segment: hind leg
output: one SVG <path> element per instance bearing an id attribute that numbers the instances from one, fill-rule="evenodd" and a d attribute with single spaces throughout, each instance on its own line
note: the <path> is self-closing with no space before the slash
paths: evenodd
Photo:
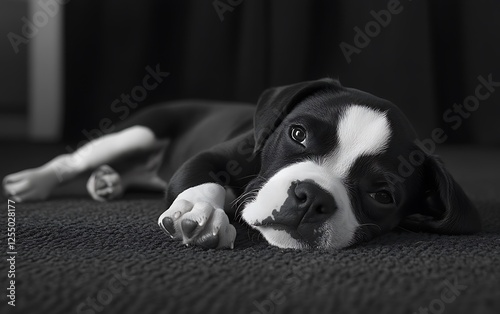
<path id="1" fill-rule="evenodd" d="M 140 153 L 147 153 L 165 144 L 165 140 L 175 138 L 190 129 L 206 116 L 211 109 L 206 103 L 190 102 L 180 102 L 176 103 L 168 103 L 143 110 L 132 116 L 118 126 L 118 132 L 105 135 L 88 143 L 73 153 L 59 156 L 40 167 L 23 171 L 6 176 L 3 181 L 3 189 L 6 194 L 17 202 L 41 200 L 46 199 L 56 187 L 73 179 L 87 171 L 93 171 L 104 165 L 109 165 L 113 168 L 113 164 L 124 157 Z M 109 185 L 105 180 L 122 183 L 124 189 L 134 186 L 143 186 L 157 188 L 164 184 L 151 176 L 148 170 L 144 176 L 144 169 L 139 169 L 137 173 L 132 169 L 115 169 L 119 176 L 112 175 L 108 168 L 104 168 L 94 176 L 105 178 L 103 182 L 99 181 L 97 191 L 103 185 Z M 90 190 L 96 190 L 95 178 Z M 138 163 L 132 162 L 137 167 Z"/>
<path id="2" fill-rule="evenodd" d="M 145 191 L 162 192 L 167 188 L 167 183 L 158 176 L 158 171 L 162 163 L 166 144 L 147 153 L 146 155 L 129 158 L 120 164 L 119 162 L 116 168 L 109 165 L 103 165 L 99 167 L 92 173 L 87 182 L 87 190 L 91 197 L 99 201 L 107 201 L 119 198 L 129 189 L 139 189 Z"/>
<path id="3" fill-rule="evenodd" d="M 70 155 L 61 155 L 42 166 L 35 168 L 25 170 L 9 175 L 4 178 L 2 183 L 4 194 L 10 198 L 17 202 L 42 200 L 48 197 L 54 188 L 56 188 L 62 181 L 55 169 L 62 164 L 72 164 Z M 75 166 L 75 171 L 77 171 Z"/>
<path id="4" fill-rule="evenodd" d="M 115 133 L 109 134 L 88 143 L 73 153 L 61 155 L 48 162 L 40 167 L 26 170 L 6 176 L 2 183 L 5 194 L 17 202 L 45 200 L 56 187 L 73 179 L 87 171 L 96 169 L 101 166 L 118 160 L 126 156 L 148 152 L 162 144 L 163 142 L 156 139 L 155 135 L 149 128 L 141 126 L 134 126 Z"/>

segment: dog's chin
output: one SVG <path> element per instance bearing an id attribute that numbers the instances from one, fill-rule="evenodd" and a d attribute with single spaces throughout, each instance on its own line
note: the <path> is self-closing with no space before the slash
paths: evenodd
<path id="1" fill-rule="evenodd" d="M 340 221 L 334 224 L 325 224 L 316 229 L 311 230 L 309 225 L 290 225 L 276 221 L 265 221 L 249 219 L 248 211 L 246 216 L 244 212 L 242 218 L 250 227 L 260 232 L 260 233 L 269 244 L 281 248 L 286 249 L 309 250 L 307 249 L 332 250 L 338 250 L 352 245 L 355 241 L 355 237 L 342 228 L 347 224 Z"/>
<path id="2" fill-rule="evenodd" d="M 260 232 L 270 245 L 285 249 L 306 249 L 311 247 L 304 241 L 300 240 L 300 235 L 297 230 L 285 225 L 279 224 L 259 224 L 251 226 Z"/>
<path id="3" fill-rule="evenodd" d="M 285 224 L 274 221 L 269 221 L 268 219 L 261 217 L 262 211 L 267 212 L 264 206 L 258 206 L 254 199 L 254 201 L 247 205 L 242 212 L 242 219 L 251 227 L 259 231 L 269 244 L 280 248 L 295 249 L 304 249 L 310 247 L 301 237 L 296 228 Z"/>

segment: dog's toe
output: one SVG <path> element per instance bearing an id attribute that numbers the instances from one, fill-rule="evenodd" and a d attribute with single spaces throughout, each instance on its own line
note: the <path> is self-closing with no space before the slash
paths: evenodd
<path id="1" fill-rule="evenodd" d="M 190 219 L 184 219 L 181 224 L 182 232 L 187 238 L 191 238 L 195 234 L 196 228 L 200 227 L 199 226 L 198 222 L 194 220 Z"/>
<path id="2" fill-rule="evenodd" d="M 214 249 L 218 247 L 219 245 L 219 235 L 218 233 L 214 234 L 213 233 L 209 233 L 209 234 L 204 235 L 197 239 L 196 244 L 204 248 L 210 249 Z"/>
<path id="3" fill-rule="evenodd" d="M 164 231 L 167 232 L 168 235 L 173 238 L 175 234 L 175 227 L 173 219 L 169 217 L 164 217 L 160 225 Z"/>
<path id="4" fill-rule="evenodd" d="M 212 207 L 209 210 L 205 205 L 194 206 L 198 208 L 204 208 L 204 211 L 198 211 L 198 213 L 194 219 L 184 219 L 181 225 L 182 226 L 183 238 L 185 244 L 194 244 L 206 248 L 232 248 L 235 240 L 236 234 L 234 227 L 231 225 L 227 216 L 223 209 L 216 209 Z"/>
<path id="5" fill-rule="evenodd" d="M 180 238 L 182 234 L 181 217 L 192 209 L 193 204 L 184 200 L 180 200 L 171 205 L 158 219 L 158 224 L 167 234 L 173 238 L 175 237 Z"/>

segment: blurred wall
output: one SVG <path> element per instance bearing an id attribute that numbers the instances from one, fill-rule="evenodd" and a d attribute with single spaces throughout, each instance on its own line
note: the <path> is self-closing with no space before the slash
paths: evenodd
<path id="1" fill-rule="evenodd" d="M 28 53 L 26 45 L 16 53 L 11 44 L 7 36 L 8 32 L 15 32 L 19 33 L 23 24 L 21 18 L 27 14 L 28 1 L 1 0 L 0 3 L 0 32 L 1 36 L 0 45 L 0 138 L 21 138 L 26 136 L 27 128 L 27 90 L 28 86 L 27 69 L 27 59 Z"/>
<path id="2" fill-rule="evenodd" d="M 477 86 L 490 77 L 495 82 L 500 82 L 500 45 L 498 31 L 500 27 L 500 0 L 461 1 L 451 0 L 434 1 L 386 0 L 310 0 L 240 0 L 172 1 L 152 0 L 138 2 L 134 0 L 73 0 L 66 7 L 66 108 L 65 131 L 66 139 L 83 139 L 86 130 L 97 129 L 104 118 L 119 122 L 122 116 L 113 105 L 117 101 L 124 104 L 123 97 L 138 91 L 148 67 L 160 67 L 161 71 L 170 73 L 158 87 L 144 95 L 135 95 L 141 100 L 130 106 L 130 113 L 160 101 L 182 98 L 222 99 L 255 102 L 264 88 L 327 76 L 339 77 L 344 85 L 358 88 L 392 101 L 406 113 L 422 138 L 429 138 L 437 127 L 445 129 L 448 136 L 447 143 L 472 143 L 500 145 L 500 124 L 496 121 L 500 115 L 500 89 L 492 91 L 475 106 L 474 98 Z M 347 58 L 339 45 L 344 42 L 357 50 Z M 471 109 L 464 113 L 453 106 L 462 106 L 465 100 Z M 387 16 L 388 9 L 394 12 Z"/>
<path id="3" fill-rule="evenodd" d="M 56 59 L 65 61 L 64 134 L 66 140 L 81 140 L 85 130 L 98 128 L 101 120 L 108 118 L 115 122 L 121 120 L 112 103 L 140 87 L 147 70 L 159 67 L 170 74 L 133 107 L 130 113 L 160 101 L 183 98 L 203 98 L 255 102 L 262 90 L 268 87 L 327 76 L 339 77 L 345 85 L 359 88 L 395 102 L 408 115 L 421 137 L 428 137 L 435 128 L 445 128 L 449 135 L 448 143 L 475 143 L 500 145 L 500 125 L 496 122 L 500 114 L 500 90 L 491 92 L 475 106 L 471 100 L 481 79 L 500 82 L 500 39 L 498 33 L 500 26 L 500 1 L 492 0 L 465 1 L 445 0 L 440 1 L 380 0 L 314 0 L 238 0 L 174 1 L 152 0 L 73 0 L 64 5 L 65 55 Z M 40 57 L 40 93 L 36 114 L 39 124 L 27 119 L 28 105 L 27 46 L 22 44 L 16 54 L 7 37 L 8 32 L 20 32 L 23 25 L 22 17 L 27 16 L 27 1 L 5 0 L 0 2 L 0 28 L 3 38 L 0 42 L 0 137 L 25 137 L 27 130 L 38 135 L 26 123 L 37 125 L 37 130 L 47 130 L 62 120 L 53 111 L 55 100 L 64 95 L 52 95 L 51 63 L 57 58 Z M 397 2 L 396 11 L 364 47 L 347 58 L 340 47 L 341 43 L 356 44 L 359 29 L 366 33 L 366 28 L 379 20 Z M 468 100 L 473 112 L 458 113 L 455 105 L 463 105 Z M 49 47 L 54 46 L 39 34 L 35 39 Z"/>

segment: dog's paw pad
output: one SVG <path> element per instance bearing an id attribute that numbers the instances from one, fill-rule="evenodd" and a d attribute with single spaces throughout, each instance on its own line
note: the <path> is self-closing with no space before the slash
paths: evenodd
<path id="1" fill-rule="evenodd" d="M 105 180 L 104 180 L 100 177 L 96 177 L 94 186 L 96 191 L 98 191 L 107 187 L 107 184 Z"/>
<path id="2" fill-rule="evenodd" d="M 87 183 L 87 190 L 92 197 L 96 200 L 101 201 L 106 201 L 118 198 L 122 196 L 124 191 L 121 180 L 120 175 L 113 169 L 107 165 L 103 165 L 94 171 L 91 175 Z"/>

